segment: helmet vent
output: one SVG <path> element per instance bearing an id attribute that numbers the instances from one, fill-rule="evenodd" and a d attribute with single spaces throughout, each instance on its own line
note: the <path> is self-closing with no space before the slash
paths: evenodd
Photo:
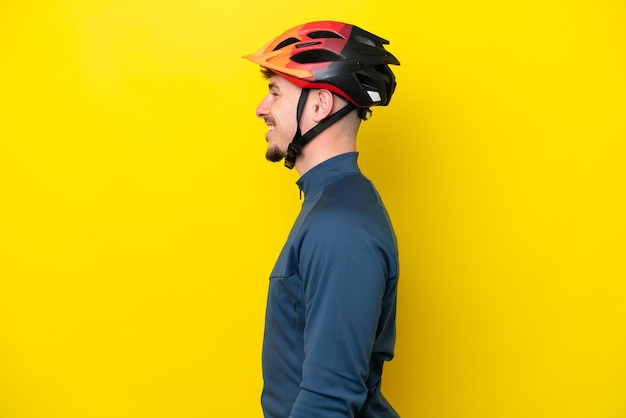
<path id="1" fill-rule="evenodd" d="M 330 51 L 324 50 L 309 50 L 297 54 L 291 57 L 291 60 L 297 63 L 302 63 L 300 64 L 308 63 L 329 62 L 341 60 L 341 56 L 338 55 Z"/>
<path id="2" fill-rule="evenodd" d="M 289 37 L 291 38 L 288 38 L 279 43 L 273 50 L 274 51 L 276 51 L 283 48 L 287 46 L 295 43 L 300 42 L 300 40 L 294 37 Z"/>
<path id="3" fill-rule="evenodd" d="M 359 43 L 373 47 L 374 47 L 378 46 L 373 42 L 373 40 L 367 37 L 359 35 L 353 35 L 354 39 L 358 41 Z"/>
<path id="4" fill-rule="evenodd" d="M 361 85 L 367 88 L 371 89 L 375 89 L 376 83 L 377 85 L 376 80 L 369 76 L 364 72 L 356 72 L 355 75 Z"/>
<path id="5" fill-rule="evenodd" d="M 308 34 L 309 37 L 314 39 L 321 38 L 335 38 L 344 39 L 343 37 L 336 33 L 329 31 L 316 31 Z"/>
<path id="6" fill-rule="evenodd" d="M 299 48 L 304 48 L 308 47 L 322 44 L 322 42 L 320 41 L 313 41 L 311 42 L 307 42 L 296 45 L 296 48 L 301 49 Z"/>

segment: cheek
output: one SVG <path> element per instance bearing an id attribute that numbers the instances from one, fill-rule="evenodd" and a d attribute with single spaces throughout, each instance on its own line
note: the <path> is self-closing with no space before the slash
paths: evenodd
<path id="1" fill-rule="evenodd" d="M 280 128 L 282 132 L 282 134 L 285 138 L 287 140 L 290 142 L 295 134 L 296 130 L 296 123 L 295 119 L 287 118 L 288 119 L 282 118 L 280 125 Z"/>
<path id="2" fill-rule="evenodd" d="M 290 108 L 281 107 L 280 109 L 276 109 L 275 116 L 280 122 L 282 129 L 295 129 L 296 125 L 296 115 L 294 110 Z"/>

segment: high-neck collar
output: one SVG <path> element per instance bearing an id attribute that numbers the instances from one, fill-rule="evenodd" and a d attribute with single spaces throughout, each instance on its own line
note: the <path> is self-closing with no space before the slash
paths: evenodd
<path id="1" fill-rule="evenodd" d="M 351 173 L 360 172 L 357 162 L 358 156 L 358 152 L 347 152 L 349 153 L 340 154 L 322 162 L 305 173 L 296 183 L 305 196 L 312 196 L 317 192 L 332 179 L 340 175 Z"/>

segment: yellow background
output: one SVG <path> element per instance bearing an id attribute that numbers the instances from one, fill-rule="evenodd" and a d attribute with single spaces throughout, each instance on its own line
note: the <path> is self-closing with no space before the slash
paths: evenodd
<path id="1" fill-rule="evenodd" d="M 55 1 L 2 1 L 0 15 L 0 418 L 260 417 L 260 352 L 268 274 L 300 206 L 295 173 L 265 161 L 264 125 L 253 114 L 267 87 L 255 66 L 239 57 L 260 47 L 284 29 L 315 19 L 346 20 L 391 40 L 390 50 L 399 58 L 398 89 L 390 107 L 377 109 L 360 134 L 361 168 L 378 186 L 394 222 L 401 248 L 402 275 L 399 300 L 397 358 L 385 368 L 384 391 L 403 417 L 454 418 L 626 418 L 626 205 L 624 200 L 626 119 L 626 7 L 621 0 L 439 1 L 236 1 L 61 0 Z"/>

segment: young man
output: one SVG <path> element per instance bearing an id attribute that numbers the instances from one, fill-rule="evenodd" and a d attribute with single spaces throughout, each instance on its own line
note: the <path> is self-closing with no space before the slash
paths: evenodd
<path id="1" fill-rule="evenodd" d="M 395 338 L 395 319 L 398 272 L 397 243 L 387 213 L 373 185 L 361 173 L 357 164 L 356 139 L 361 119 L 369 119 L 371 106 L 388 104 L 396 84 L 389 64 L 399 65 L 398 60 L 383 47 L 389 42 L 355 26 L 338 22 L 323 21 L 308 23 L 288 30 L 258 51 L 245 57 L 260 65 L 269 82 L 269 92 L 255 112 L 267 125 L 267 159 L 276 162 L 284 159 L 287 167 L 296 169 L 300 176 L 297 184 L 304 195 L 302 208 L 270 277 L 263 351 L 264 386 L 261 401 L 266 418 L 326 418 L 343 417 L 378 418 L 399 417 L 380 392 L 383 363 L 393 357 Z"/>

